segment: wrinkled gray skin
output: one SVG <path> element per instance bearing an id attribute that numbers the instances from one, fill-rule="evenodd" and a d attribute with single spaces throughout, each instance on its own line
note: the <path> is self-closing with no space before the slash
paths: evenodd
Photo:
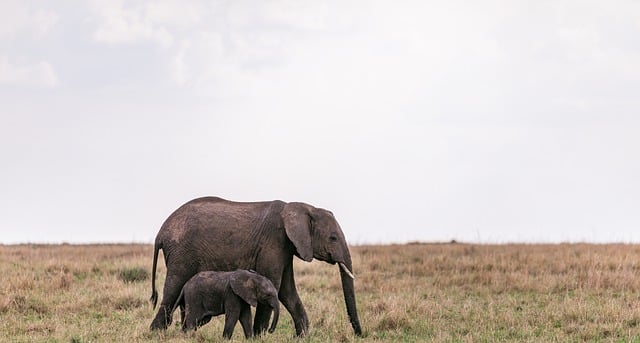
<path id="1" fill-rule="evenodd" d="M 201 272 L 192 277 L 183 287 L 173 308 L 173 312 L 179 306 L 184 309 L 184 316 L 182 320 L 182 331 L 194 330 L 210 321 L 213 316 L 225 314 L 223 337 L 230 339 L 238 320 L 240 320 L 246 339 L 253 336 L 250 305 L 255 307 L 259 303 L 269 306 L 274 312 L 274 317 L 269 332 L 274 332 L 279 316 L 279 303 L 277 291 L 269 279 L 254 272 L 245 270 L 237 270 L 232 272 L 221 272 L 207 271 Z"/>
<path id="2" fill-rule="evenodd" d="M 309 321 L 296 289 L 293 271 L 293 255 L 309 262 L 314 258 L 333 264 L 338 263 L 348 316 L 356 335 L 362 334 L 357 312 L 351 258 L 342 230 L 331 212 L 302 203 L 287 203 L 280 201 L 241 203 L 229 201 L 215 197 L 206 197 L 193 200 L 178 208 L 164 223 L 156 237 L 152 273 L 152 301 L 155 309 L 158 297 L 155 287 L 155 275 L 159 248 L 163 250 L 167 271 L 160 308 L 151 325 L 151 329 L 166 329 L 172 322 L 173 307 L 185 283 L 196 273 L 207 270 L 228 271 L 239 269 L 251 269 L 269 279 L 278 291 L 279 299 L 291 315 L 298 336 L 304 336 L 309 330 Z M 271 307 L 258 303 L 253 328 L 256 335 L 263 333 L 267 328 L 271 312 Z"/>

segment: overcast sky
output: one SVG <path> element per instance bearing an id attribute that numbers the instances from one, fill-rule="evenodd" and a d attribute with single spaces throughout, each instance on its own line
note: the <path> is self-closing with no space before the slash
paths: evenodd
<path id="1" fill-rule="evenodd" d="M 640 2 L 636 1 L 189 1 L 2 1 L 0 8 L 0 243 L 33 242 L 152 242 L 164 219 L 184 202 L 206 194 L 242 201 L 272 200 L 299 201 L 333 210 L 351 244 L 421 241 L 514 242 L 640 242 Z"/>

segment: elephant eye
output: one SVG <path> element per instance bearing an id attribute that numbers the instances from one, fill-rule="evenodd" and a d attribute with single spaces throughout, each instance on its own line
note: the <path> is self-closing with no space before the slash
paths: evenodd
<path id="1" fill-rule="evenodd" d="M 338 240 L 339 239 L 335 236 L 333 235 L 332 234 L 329 238 L 330 241 L 334 242 Z"/>

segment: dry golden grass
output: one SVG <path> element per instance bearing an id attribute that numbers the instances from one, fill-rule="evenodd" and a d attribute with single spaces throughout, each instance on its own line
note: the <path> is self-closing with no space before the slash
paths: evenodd
<path id="1" fill-rule="evenodd" d="M 352 247 L 360 318 L 365 334 L 365 338 L 355 338 L 346 317 L 337 267 L 320 262 L 306 263 L 297 260 L 295 266 L 298 289 L 310 317 L 312 333 L 304 339 L 296 339 L 289 314 L 284 309 L 277 331 L 254 341 L 291 341 L 316 342 L 339 341 L 533 341 L 640 341 L 640 245 L 589 245 L 585 244 L 527 245 L 412 244 L 383 246 L 360 246 Z M 150 295 L 150 280 L 144 278 L 151 269 L 152 249 L 151 245 L 65 245 L 43 246 L 22 245 L 18 246 L 0 246 L 0 342 L 105 342 L 118 341 L 151 342 L 159 341 L 188 342 L 219 341 L 222 335 L 222 317 L 218 317 L 195 333 L 183 334 L 175 324 L 163 333 L 149 332 L 148 326 L 155 314 L 147 300 Z M 165 269 L 161 259 L 157 287 L 161 291 Z M 234 334 L 234 341 L 244 341 L 239 323 Z"/>

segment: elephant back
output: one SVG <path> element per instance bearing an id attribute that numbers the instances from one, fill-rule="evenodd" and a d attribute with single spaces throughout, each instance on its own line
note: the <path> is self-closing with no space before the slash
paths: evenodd
<path id="1" fill-rule="evenodd" d="M 255 268 L 255 255 L 261 245 L 265 244 L 264 240 L 282 240 L 285 236 L 280 213 L 286 204 L 281 201 L 259 202 L 234 202 L 215 197 L 206 197 L 193 200 L 183 205 L 171 214 L 165 221 L 156 239 L 161 241 L 167 262 L 174 266 L 180 265 L 194 273 L 206 270 L 231 271 L 237 269 L 248 269 Z"/>

